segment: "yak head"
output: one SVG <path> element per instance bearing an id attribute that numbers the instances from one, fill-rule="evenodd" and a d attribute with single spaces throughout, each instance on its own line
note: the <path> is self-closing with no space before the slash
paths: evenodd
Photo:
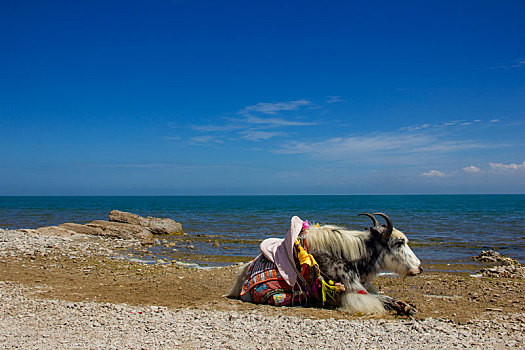
<path id="1" fill-rule="evenodd" d="M 404 233 L 394 228 L 390 219 L 386 214 L 380 213 L 362 213 L 358 214 L 367 216 L 372 219 L 374 226 L 369 229 L 373 238 L 381 248 L 381 252 L 382 268 L 386 270 L 394 272 L 398 274 L 402 277 L 409 276 L 414 276 L 422 272 L 421 263 L 420 261 L 408 245 L 408 240 Z M 374 215 L 378 215 L 385 219 L 386 224 L 380 225 Z"/>

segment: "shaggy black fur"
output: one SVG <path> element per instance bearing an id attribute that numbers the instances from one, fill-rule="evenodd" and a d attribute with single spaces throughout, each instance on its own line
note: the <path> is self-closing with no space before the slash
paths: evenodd
<path id="1" fill-rule="evenodd" d="M 374 228 L 369 228 L 369 237 L 365 240 L 366 256 L 356 261 L 352 261 L 325 252 L 313 251 L 311 253 L 314 257 L 319 265 L 320 269 L 325 276 L 331 279 L 335 282 L 342 283 L 348 292 L 357 292 L 361 290 L 365 290 L 371 293 L 370 283 L 377 273 L 379 273 L 383 264 L 383 259 L 385 255 L 390 253 L 391 249 L 388 240 L 383 239 L 382 227 L 377 230 Z M 396 310 L 396 300 L 392 297 L 376 294 L 386 308 L 390 310 Z"/>

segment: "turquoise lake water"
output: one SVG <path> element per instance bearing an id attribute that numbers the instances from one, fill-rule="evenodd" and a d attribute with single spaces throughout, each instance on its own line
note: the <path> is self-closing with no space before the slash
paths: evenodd
<path id="1" fill-rule="evenodd" d="M 525 262 L 525 195 L 440 195 L 360 196 L 189 196 L 83 197 L 0 197 L 0 228 L 33 228 L 59 224 L 65 222 L 86 223 L 93 220 L 107 220 L 109 211 L 116 209 L 135 213 L 144 216 L 168 217 L 181 222 L 190 242 L 179 241 L 175 246 L 167 244 L 152 247 L 145 258 L 152 260 L 171 257 L 174 252 L 195 255 L 195 262 L 213 265 L 218 263 L 208 262 L 201 255 L 222 256 L 223 265 L 244 257 L 252 257 L 258 255 L 258 243 L 264 238 L 284 236 L 289 226 L 290 218 L 297 214 L 301 219 L 326 224 L 337 224 L 353 229 L 360 229 L 370 225 L 370 219 L 356 215 L 362 212 L 383 212 L 390 216 L 395 226 L 407 235 L 415 252 L 421 260 L 458 262 L 467 261 L 482 250 L 493 249 Z M 164 244 L 176 238 L 162 237 Z"/>

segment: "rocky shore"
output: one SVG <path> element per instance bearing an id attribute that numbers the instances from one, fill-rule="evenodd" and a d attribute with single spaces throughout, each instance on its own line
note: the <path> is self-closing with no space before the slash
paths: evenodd
<path id="1" fill-rule="evenodd" d="M 475 261 L 491 263 L 495 264 L 496 266 L 487 267 L 483 268 L 480 272 L 483 276 L 488 277 L 496 277 L 525 278 L 525 267 L 523 266 L 515 259 L 502 255 L 495 251 L 491 250 L 487 251 L 482 251 L 478 256 L 472 257 Z"/>
<path id="2" fill-rule="evenodd" d="M 179 235 L 183 234 L 183 225 L 169 218 L 142 217 L 135 214 L 116 210 L 112 210 L 109 214 L 109 221 L 101 220 L 96 220 L 86 224 L 70 223 L 64 223 L 57 226 L 51 226 L 34 229 L 21 230 L 30 233 L 35 233 L 39 235 L 62 236 L 70 236 L 78 234 L 82 234 L 90 236 L 97 236 L 117 238 L 131 240 L 137 239 L 142 244 L 153 244 L 153 235 Z"/>
<path id="3" fill-rule="evenodd" d="M 415 318 L 405 318 L 388 315 L 381 318 L 356 316 L 337 311 L 308 308 L 280 308 L 248 304 L 220 297 L 228 290 L 235 273 L 235 267 L 202 270 L 181 268 L 175 264 L 145 265 L 130 259 L 126 252 L 141 246 L 143 239 L 139 237 L 117 238 L 112 235 L 83 233 L 65 228 L 70 232 L 47 230 L 0 230 L 0 344 L 1 348 L 78 349 L 201 349 L 302 349 L 327 348 L 334 349 L 363 348 L 381 349 L 394 348 L 467 348 L 490 349 L 524 348 L 525 342 L 525 302 L 523 277 L 471 277 L 469 273 L 454 271 L 454 266 L 446 266 L 447 271 L 441 271 L 439 266 L 432 266 L 420 277 L 403 280 L 385 277 L 378 278 L 375 285 L 378 290 L 414 303 L 420 309 Z"/>

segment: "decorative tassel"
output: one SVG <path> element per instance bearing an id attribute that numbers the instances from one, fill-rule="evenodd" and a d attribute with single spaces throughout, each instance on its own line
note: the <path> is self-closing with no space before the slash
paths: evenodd
<path id="1" fill-rule="evenodd" d="M 327 296 L 331 299 L 335 301 L 335 297 L 336 293 L 343 291 L 345 291 L 345 286 L 339 283 L 333 284 L 335 283 L 331 280 L 327 283 L 322 276 L 318 276 L 320 277 L 318 278 L 321 283 L 322 300 L 323 306 L 327 300 Z"/>
<path id="2" fill-rule="evenodd" d="M 297 250 L 297 257 L 302 268 L 303 273 L 304 275 L 304 271 L 310 271 L 305 266 L 314 267 L 318 276 L 315 284 L 314 285 L 314 293 L 318 299 L 319 297 L 319 292 L 318 288 L 320 287 L 321 291 L 321 297 L 323 306 L 326 303 L 327 297 L 335 301 L 336 293 L 340 292 L 345 291 L 345 286 L 339 283 L 335 283 L 331 280 L 328 280 L 328 284 L 320 274 L 319 266 L 313 256 L 307 252 L 307 250 L 301 246 L 301 242 L 298 238 L 295 242 L 295 246 Z M 308 223 L 306 222 L 306 228 Z"/>

